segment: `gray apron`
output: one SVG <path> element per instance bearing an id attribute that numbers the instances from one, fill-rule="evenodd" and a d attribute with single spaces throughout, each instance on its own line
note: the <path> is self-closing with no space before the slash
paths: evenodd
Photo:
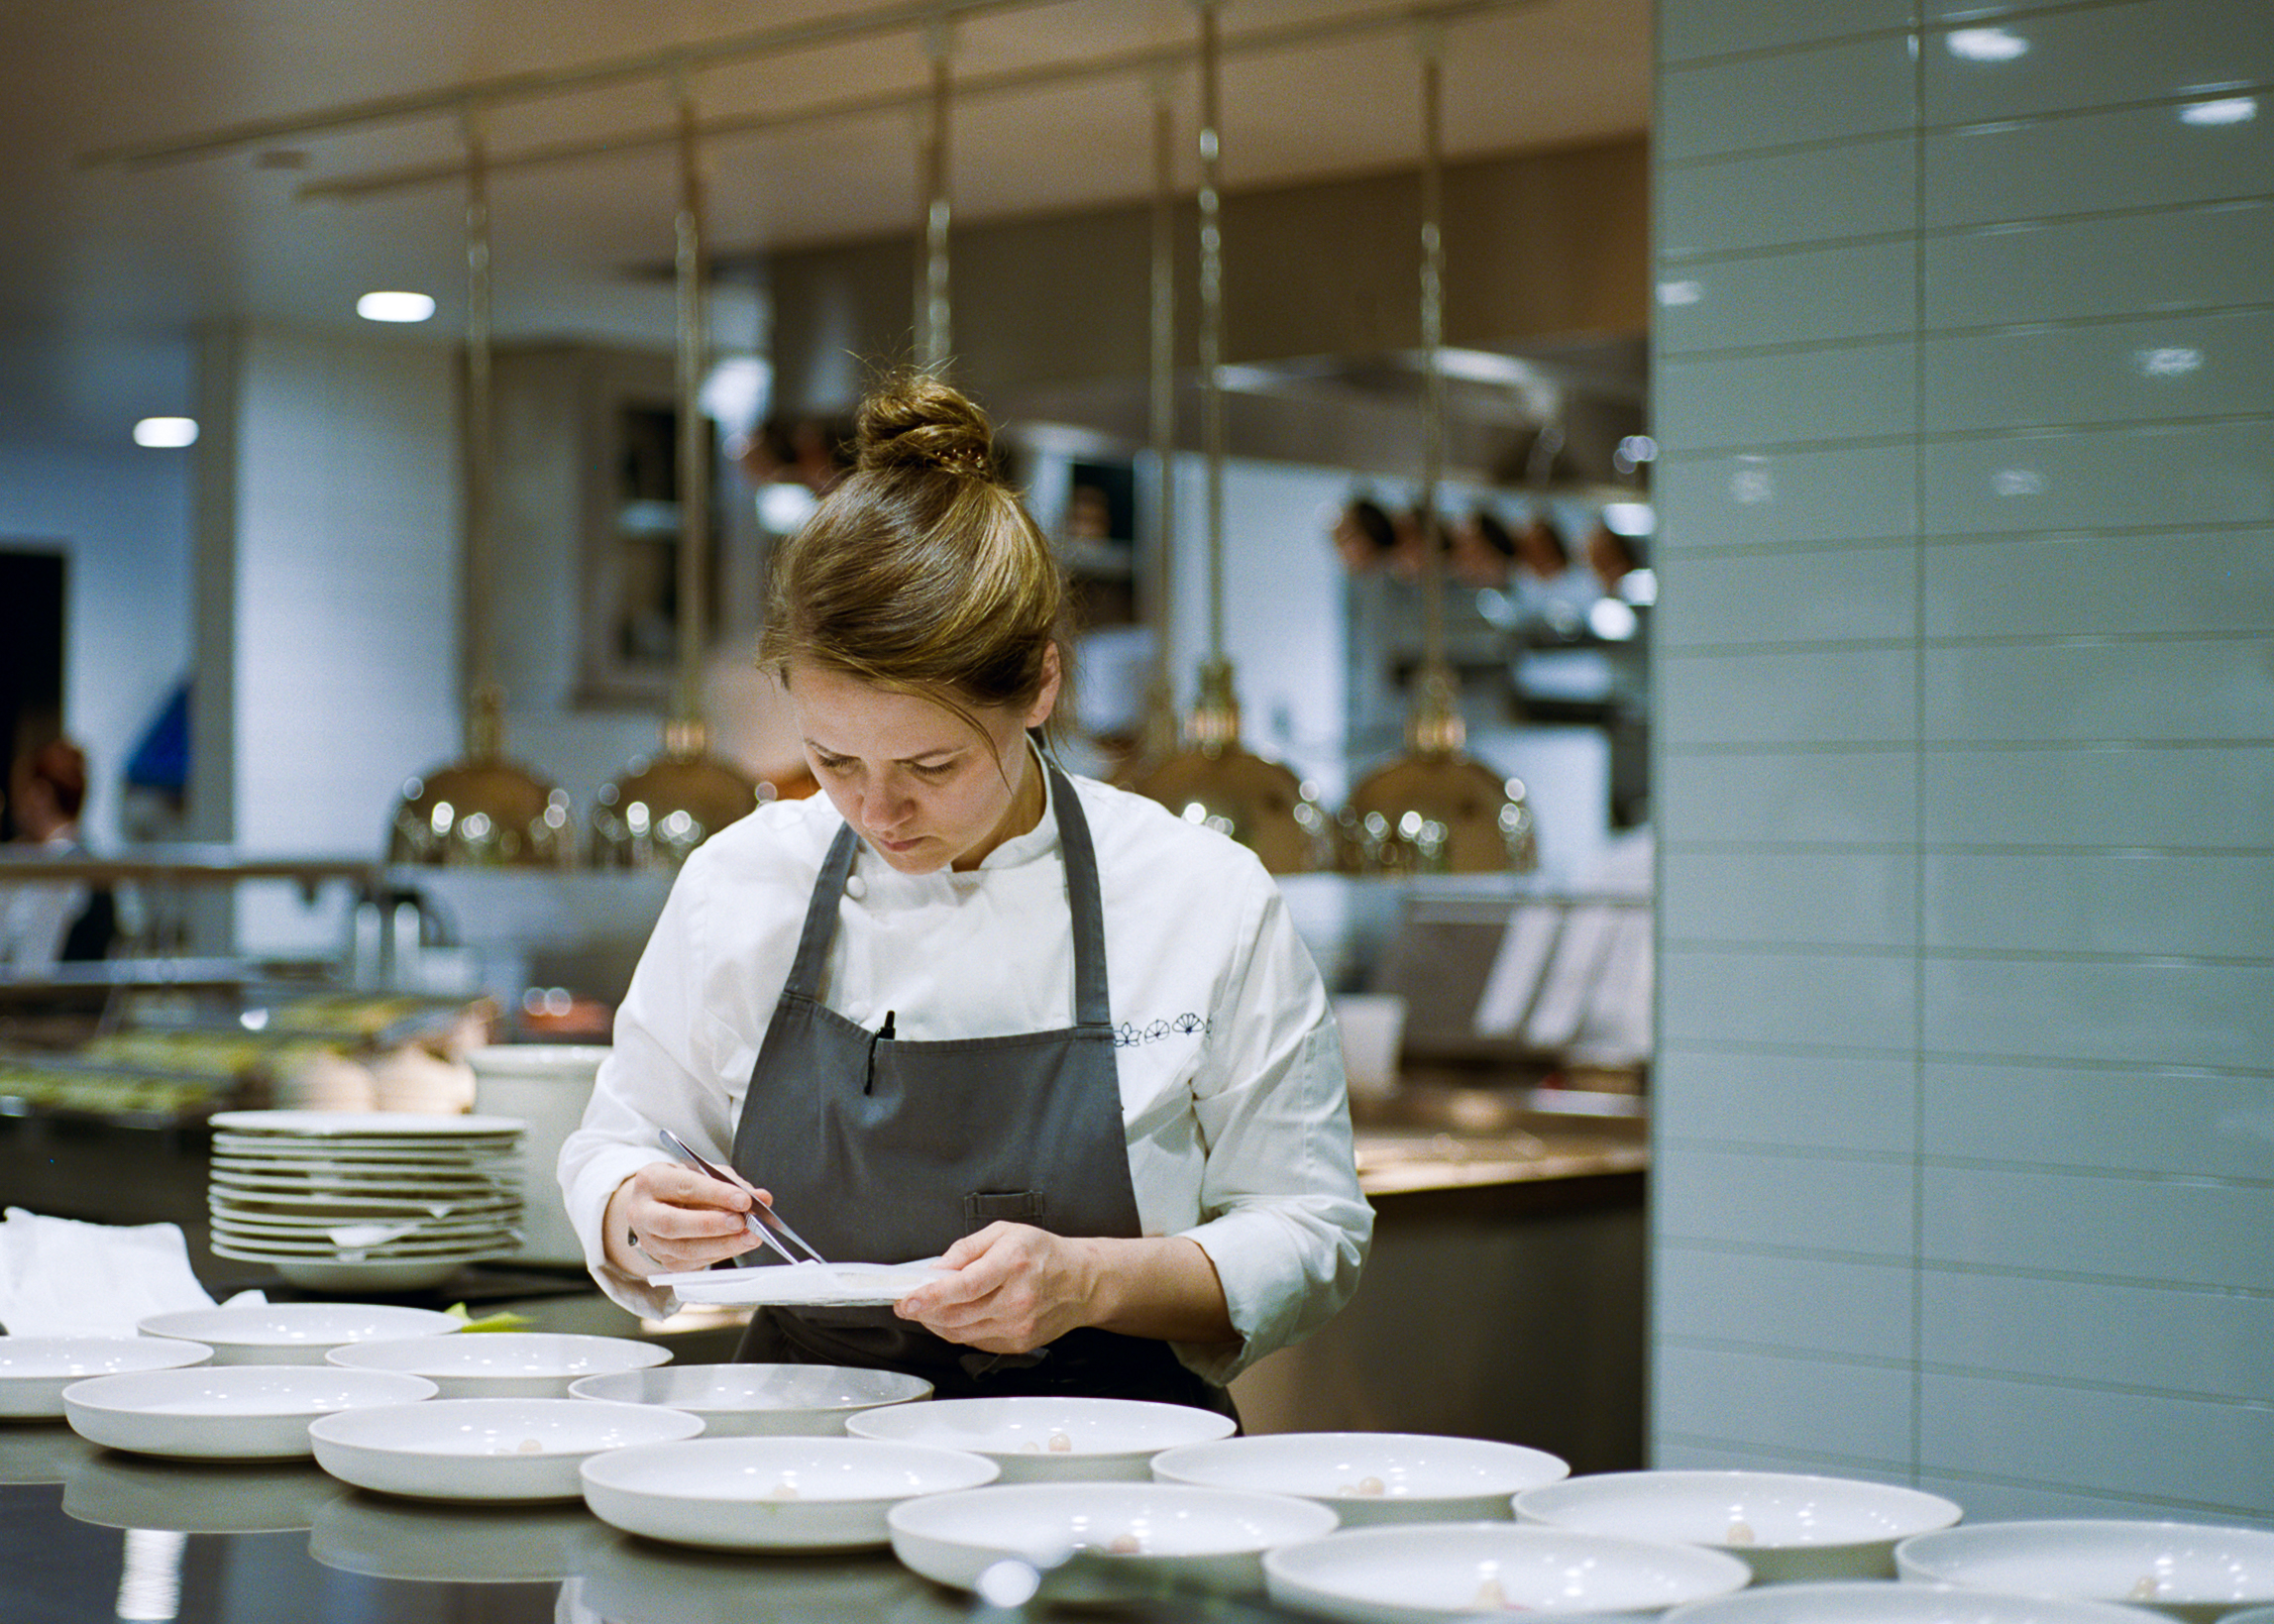
<path id="1" fill-rule="evenodd" d="M 840 829 L 819 871 L 791 972 L 758 1053 L 734 1138 L 732 1163 L 745 1177 L 767 1189 L 824 1257 L 887 1262 L 929 1256 L 1000 1219 L 1070 1237 L 1136 1238 L 1142 1234 L 1129 1167 L 1109 998 L 1096 852 L 1073 787 L 1049 766 L 1072 921 L 1075 1025 L 1061 1029 L 955 1040 L 908 1041 L 892 1036 L 893 1017 L 873 1031 L 826 1008 L 818 994 L 858 839 L 850 824 Z M 739 1359 L 896 1368 L 932 1381 L 938 1397 L 1044 1394 L 1130 1397 L 1190 1404 L 1233 1414 L 1228 1395 L 1183 1364 L 1164 1342 L 1082 1327 L 1029 1353 L 996 1355 L 953 1344 L 884 1308 L 760 1308 L 742 1342 Z M 768 1251 L 742 1257 L 747 1266 L 782 1266 Z"/>

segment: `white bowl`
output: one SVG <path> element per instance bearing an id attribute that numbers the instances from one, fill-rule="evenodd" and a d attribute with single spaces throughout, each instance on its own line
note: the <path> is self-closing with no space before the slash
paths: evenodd
<path id="1" fill-rule="evenodd" d="M 848 1418 L 860 1412 L 925 1399 L 933 1391 L 930 1383 L 901 1372 L 825 1365 L 731 1363 L 676 1366 L 587 1376 L 572 1383 L 568 1392 L 578 1398 L 656 1405 L 698 1415 L 705 1422 L 705 1438 L 736 1436 L 843 1436 Z"/>
<path id="2" fill-rule="evenodd" d="M 621 1531 L 660 1540 L 721 1550 L 812 1550 L 873 1547 L 888 1544 L 887 1512 L 912 1497 L 978 1487 L 999 1475 L 995 1463 L 978 1456 L 933 1447 L 850 1438 L 742 1437 L 654 1446 L 591 1460 L 582 1468 L 584 1497 L 594 1514 Z"/>
<path id="3" fill-rule="evenodd" d="M 173 1339 L 106 1337 L 34 1337 L 0 1336 L 0 1420 L 51 1420 L 64 1417 L 63 1388 L 96 1375 L 193 1366 L 210 1360 L 213 1351 L 204 1345 Z"/>
<path id="4" fill-rule="evenodd" d="M 1271 1601 L 1352 1624 L 1433 1624 L 1447 1618 L 1513 1610 L 1547 1612 L 1641 1624 L 1672 1607 L 1737 1591 L 1749 1581 L 1751 1571 L 1735 1558 L 1689 1546 L 1666 1545 L 1501 1522 L 1355 1528 L 1268 1552 L 1263 1560 Z"/>
<path id="5" fill-rule="evenodd" d="M 554 1583 L 579 1571 L 582 1550 L 601 1534 L 581 1505 L 518 1505 L 510 1507 L 423 1503 L 342 1491 L 314 1514 L 308 1540 L 309 1555 L 328 1568 L 378 1578 L 445 1582 Z"/>
<path id="6" fill-rule="evenodd" d="M 1111 1398 L 1020 1396 L 941 1400 L 865 1412 L 847 1419 L 846 1432 L 855 1437 L 928 1445 L 982 1455 L 1000 1465 L 1004 1482 L 1051 1480 L 1149 1480 L 1151 1459 L 1164 1450 L 1226 1438 L 1237 1428 L 1232 1418 L 1191 1406 Z"/>
<path id="7" fill-rule="evenodd" d="M 2274 1624 L 2274 1606 L 2251 1608 L 2221 1615 L 2220 1624 Z"/>
<path id="8" fill-rule="evenodd" d="M 63 1479 L 61 1510 L 76 1520 L 104 1527 L 201 1534 L 256 1534 L 300 1531 L 310 1528 L 320 1507 L 344 1495 L 342 1486 L 310 1462 L 212 1462 L 153 1460 L 100 1450 L 71 1464 Z"/>
<path id="9" fill-rule="evenodd" d="M 580 1495 L 579 1464 L 603 1452 L 693 1438 L 703 1431 L 701 1419 L 671 1410 L 562 1398 L 449 1398 L 332 1417 L 309 1428 L 317 1463 L 357 1487 L 414 1498 L 456 1500 L 569 1500 Z"/>
<path id="10" fill-rule="evenodd" d="M 274 1364 L 322 1364 L 329 1350 L 350 1343 L 457 1333 L 463 1322 L 447 1314 L 418 1308 L 353 1303 L 283 1303 L 170 1312 L 145 1318 L 138 1325 L 144 1335 L 187 1340 L 209 1346 L 214 1365 Z"/>
<path id="11" fill-rule="evenodd" d="M 2230 1612 L 2274 1602 L 2274 1532 L 2168 1522 L 2083 1519 L 1988 1523 L 1919 1535 L 1896 1546 L 1895 1559 L 1900 1577 L 2015 1593 L 2062 1595 L 2148 1608 L 2199 1624 L 2212 1624 Z"/>
<path id="12" fill-rule="evenodd" d="M 1679 1607 L 1666 1614 L 1665 1624 L 2143 1624 L 2143 1615 L 2131 1609 L 2063 1597 L 2028 1597 L 1930 1584 L 1848 1581 L 1768 1586 Z"/>
<path id="13" fill-rule="evenodd" d="M 304 1457 L 311 1453 L 309 1430 L 312 1420 L 373 1407 L 402 1408 L 433 1397 L 434 1383 L 411 1375 L 331 1368 L 208 1365 L 93 1377 L 66 1388 L 63 1396 L 70 1426 L 89 1442 L 129 1452 L 196 1459 L 236 1460 Z"/>
<path id="14" fill-rule="evenodd" d="M 1757 1583 L 1895 1577 L 1894 1548 L 1900 1539 L 1956 1525 L 1963 1510 L 1950 1500 L 1915 1490 L 1864 1480 L 1760 1471 L 1667 1470 L 1584 1475 L 1523 1492 L 1513 1502 L 1519 1521 L 1654 1541 L 1706 1546 L 1746 1561 Z"/>
<path id="15" fill-rule="evenodd" d="M 1264 1551 L 1333 1533 L 1337 1520 L 1330 1509 L 1302 1499 L 1163 1483 L 1013 1483 L 912 1500 L 895 1507 L 887 1518 L 894 1553 L 908 1568 L 937 1582 L 968 1590 L 976 1588 L 980 1575 L 999 1563 L 1014 1559 L 1047 1570 L 1077 1551 L 1115 1558 L 1113 1567 L 1139 1583 L 1164 1577 L 1219 1593 L 1261 1591 Z M 1052 1601 L 1103 1602 L 1129 1597 L 1108 1570 L 1052 1588 Z"/>
<path id="16" fill-rule="evenodd" d="M 351 1345 L 331 1350 L 326 1361 L 342 1367 L 392 1370 L 424 1376 L 437 1384 L 442 1398 L 518 1397 L 568 1397 L 571 1384 L 582 1378 L 637 1371 L 666 1362 L 671 1356 L 667 1349 L 625 1338 L 551 1333 L 487 1332 L 482 1334 Z"/>
<path id="17" fill-rule="evenodd" d="M 1446 1522 L 1512 1519 L 1514 1494 L 1567 1477 L 1570 1466 L 1559 1458 L 1521 1446 L 1460 1437 L 1414 1434 L 1349 1432 L 1280 1434 L 1231 1439 L 1163 1453 L 1152 1462 L 1153 1476 L 1161 1480 L 1250 1491 L 1295 1494 L 1333 1507 L 1346 1527 L 1394 1522 Z"/>

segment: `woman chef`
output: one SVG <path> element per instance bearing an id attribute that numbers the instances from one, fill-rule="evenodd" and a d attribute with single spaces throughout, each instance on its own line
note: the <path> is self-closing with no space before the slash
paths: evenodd
<path id="1" fill-rule="evenodd" d="M 596 1280 L 627 1309 L 659 1315 L 673 1299 L 646 1276 L 705 1267 L 760 1246 L 743 1219 L 753 1195 L 706 1177 L 659 1146 L 658 1128 L 735 1169 L 828 1259 L 890 1263 L 942 1255 L 947 1272 L 888 1308 L 761 1308 L 740 1357 L 897 1368 L 931 1381 L 940 1397 L 1035 1393 L 1137 1397 L 1229 1409 L 1222 1384 L 1252 1360 L 1315 1330 L 1351 1296 L 1370 1235 L 1371 1215 L 1357 1188 L 1339 1043 L 1322 985 L 1271 882 L 1247 851 L 1146 800 L 1063 774 L 1029 742 L 1061 695 L 1061 583 L 1048 543 L 993 468 L 986 417 L 950 386 L 920 375 L 891 383 L 862 407 L 857 467 L 779 554 L 763 655 L 781 671 L 821 796 L 767 806 L 711 838 L 687 861 L 633 978 L 588 1112 L 559 1162 L 566 1203 Z"/>

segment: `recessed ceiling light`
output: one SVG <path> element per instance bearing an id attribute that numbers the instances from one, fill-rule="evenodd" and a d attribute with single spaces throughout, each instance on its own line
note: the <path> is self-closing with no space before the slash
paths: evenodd
<path id="1" fill-rule="evenodd" d="M 2258 109 L 2257 99 L 2246 95 L 2196 102 L 2183 106 L 2178 115 L 2181 122 L 2195 126 L 2217 126 L 2242 123 L 2254 120 Z"/>
<path id="2" fill-rule="evenodd" d="M 435 301 L 431 296 L 416 292 L 380 290 L 361 295 L 357 303 L 358 314 L 367 320 L 395 323 L 417 323 L 429 319 L 435 311 Z"/>
<path id="3" fill-rule="evenodd" d="M 1984 62 L 2000 62 L 2013 60 L 2029 51 L 2029 41 L 2004 29 L 1985 27 L 1953 30 L 1945 39 L 1950 54 L 1963 59 Z"/>
<path id="4" fill-rule="evenodd" d="M 140 420 L 134 425 L 133 436 L 136 445 L 152 448 L 182 448 L 192 445 L 198 437 L 198 425 L 194 419 L 176 416 L 155 416 Z"/>

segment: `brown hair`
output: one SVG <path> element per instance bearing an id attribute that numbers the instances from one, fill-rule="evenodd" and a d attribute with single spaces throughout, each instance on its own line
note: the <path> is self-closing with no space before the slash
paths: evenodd
<path id="1" fill-rule="evenodd" d="M 26 772 L 27 780 L 44 782 L 50 789 L 60 816 L 67 820 L 76 818 L 82 810 L 87 788 L 86 760 L 83 751 L 66 739 L 57 738 L 50 741 L 30 756 Z"/>
<path id="2" fill-rule="evenodd" d="M 892 377 L 862 403 L 856 419 L 856 465 L 783 547 L 773 563 L 761 659 L 787 675 L 791 662 L 812 662 L 884 689 L 924 694 L 967 715 L 964 705 L 1022 707 L 1032 703 L 1046 679 L 1045 651 L 1059 640 L 1067 594 L 1053 550 L 1018 496 L 997 475 L 991 426 L 982 409 L 953 387 L 924 373 Z"/>

